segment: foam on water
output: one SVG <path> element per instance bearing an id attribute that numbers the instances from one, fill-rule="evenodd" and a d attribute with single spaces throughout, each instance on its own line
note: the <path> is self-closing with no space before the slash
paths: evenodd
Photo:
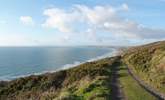
<path id="1" fill-rule="evenodd" d="M 98 60 L 109 57 L 115 56 L 117 53 L 118 52 L 117 49 L 112 48 L 112 51 L 104 54 L 100 56 L 94 57 L 96 58 L 87 59 L 87 60 L 82 62 L 78 61 L 74 61 L 74 63 L 70 64 L 66 64 L 63 66 L 57 69 L 49 71 L 43 71 L 38 73 L 34 73 L 23 75 L 14 76 L 9 74 L 9 75 L 2 76 L 1 75 L 0 80 L 9 81 L 17 78 L 26 77 L 32 75 L 38 75 L 46 73 L 51 73 L 56 72 L 62 70 L 64 70 L 70 68 L 75 67 L 81 64 L 88 62 L 90 62 Z M 9 78 L 10 76 L 10 80 Z"/>

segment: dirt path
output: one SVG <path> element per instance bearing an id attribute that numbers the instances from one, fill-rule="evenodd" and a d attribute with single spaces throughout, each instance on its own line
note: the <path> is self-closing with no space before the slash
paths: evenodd
<path id="1" fill-rule="evenodd" d="M 113 65 L 112 70 L 111 82 L 110 84 L 112 89 L 111 94 L 111 99 L 114 100 L 126 100 L 126 97 L 125 97 L 121 87 L 120 85 L 119 78 L 120 77 L 119 74 L 119 70 L 120 70 L 119 66 L 120 66 L 119 62 L 117 62 Z M 128 73 L 134 80 L 136 80 L 137 83 L 144 89 L 149 93 L 154 96 L 159 100 L 165 100 L 165 98 L 164 94 L 162 94 L 158 92 L 151 87 L 146 84 L 135 75 L 133 73 L 131 69 L 127 67 Z"/>
<path id="2" fill-rule="evenodd" d="M 161 93 L 160 93 L 157 91 L 153 89 L 153 88 L 146 84 L 135 75 L 133 73 L 131 69 L 127 66 L 128 72 L 131 77 L 135 80 L 136 80 L 138 84 L 148 92 L 154 96 L 159 100 L 165 100 L 165 96 Z"/>
<path id="3" fill-rule="evenodd" d="M 119 72 L 118 74 L 119 68 L 118 69 L 119 65 L 116 63 L 112 69 L 111 85 L 112 89 L 111 94 L 111 99 L 114 100 L 125 100 L 124 97 L 124 95 L 121 88 L 119 81 Z"/>

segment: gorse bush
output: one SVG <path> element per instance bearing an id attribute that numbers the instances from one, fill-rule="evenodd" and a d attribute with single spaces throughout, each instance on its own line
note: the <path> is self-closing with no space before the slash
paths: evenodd
<path id="1" fill-rule="evenodd" d="M 164 41 L 162 42 L 158 42 L 147 45 L 137 47 L 133 48 L 131 48 L 126 52 L 125 53 L 123 57 L 124 62 L 130 66 L 136 74 L 140 76 L 140 78 L 141 78 L 146 81 L 146 83 L 150 84 L 151 85 L 160 91 L 165 92 L 165 43 Z"/>
<path id="2" fill-rule="evenodd" d="M 109 97 L 110 92 L 110 88 L 108 84 L 111 73 L 111 68 L 118 57 L 111 57 L 113 58 L 108 58 L 97 61 L 92 62 L 88 62 L 84 64 L 82 64 L 76 67 L 68 69 L 69 70 L 64 70 L 57 72 L 51 73 L 47 73 L 40 75 L 33 75 L 26 77 L 17 79 L 7 82 L 1 82 L 0 85 L 0 100 L 7 100 L 5 99 L 14 100 L 30 100 L 28 99 L 35 100 L 85 100 L 91 98 L 99 97 L 106 98 L 104 97 Z"/>

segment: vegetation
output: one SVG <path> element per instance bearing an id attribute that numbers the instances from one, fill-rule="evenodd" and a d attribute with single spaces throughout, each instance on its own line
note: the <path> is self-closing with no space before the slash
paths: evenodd
<path id="1" fill-rule="evenodd" d="M 128 100 L 157 100 L 157 99 L 145 90 L 140 86 L 139 85 L 128 73 L 126 66 L 124 64 L 120 64 L 122 65 L 118 68 L 120 69 L 119 72 L 119 77 L 120 75 L 119 80 L 122 87 L 123 92 L 125 96 L 127 99 Z"/>
<path id="2" fill-rule="evenodd" d="M 101 60 L 94 62 L 89 62 L 70 69 L 57 72 L 53 73 L 48 73 L 41 75 L 35 76 L 33 75 L 28 77 L 22 78 L 17 79 L 6 83 L 2 82 L 0 86 L 0 99 L 3 100 L 7 100 L 5 99 L 12 100 L 25 100 L 29 99 L 36 100 L 94 100 L 92 99 L 99 100 L 106 100 L 110 98 L 111 90 L 111 88 L 109 84 L 111 73 L 111 68 L 118 57 L 112 57 L 114 58 L 109 58 Z"/>
<path id="3" fill-rule="evenodd" d="M 131 68 L 136 75 L 145 82 L 165 94 L 165 42 L 157 42 L 152 44 L 131 48 L 127 50 L 119 56 L 108 58 L 103 59 L 98 61 L 84 63 L 76 67 L 61 71 L 52 73 L 47 73 L 40 75 L 32 75 L 28 77 L 19 78 L 8 82 L 4 81 L 0 82 L 0 100 L 58 100 L 111 100 L 113 95 L 112 88 L 112 77 L 114 74 L 114 68 L 120 66 L 119 71 L 119 79 L 126 99 L 131 100 L 154 100 L 155 98 L 138 85 L 134 79 L 128 74 L 127 70 L 123 64 L 127 64 L 129 68 Z"/>
<path id="4" fill-rule="evenodd" d="M 136 74 L 143 80 L 150 85 L 159 91 L 163 93 L 165 93 L 165 41 L 161 42 L 158 42 L 147 45 L 137 47 L 127 50 L 123 56 L 124 60 L 123 58 L 124 61 L 134 72 Z"/>

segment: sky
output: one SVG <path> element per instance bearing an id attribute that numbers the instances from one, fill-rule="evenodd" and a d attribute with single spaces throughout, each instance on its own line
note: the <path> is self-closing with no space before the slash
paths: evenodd
<path id="1" fill-rule="evenodd" d="M 114 45 L 112 46 L 137 45 L 157 41 L 165 40 L 165 0 L 0 0 L 0 46 L 67 46 L 90 45 Z"/>

